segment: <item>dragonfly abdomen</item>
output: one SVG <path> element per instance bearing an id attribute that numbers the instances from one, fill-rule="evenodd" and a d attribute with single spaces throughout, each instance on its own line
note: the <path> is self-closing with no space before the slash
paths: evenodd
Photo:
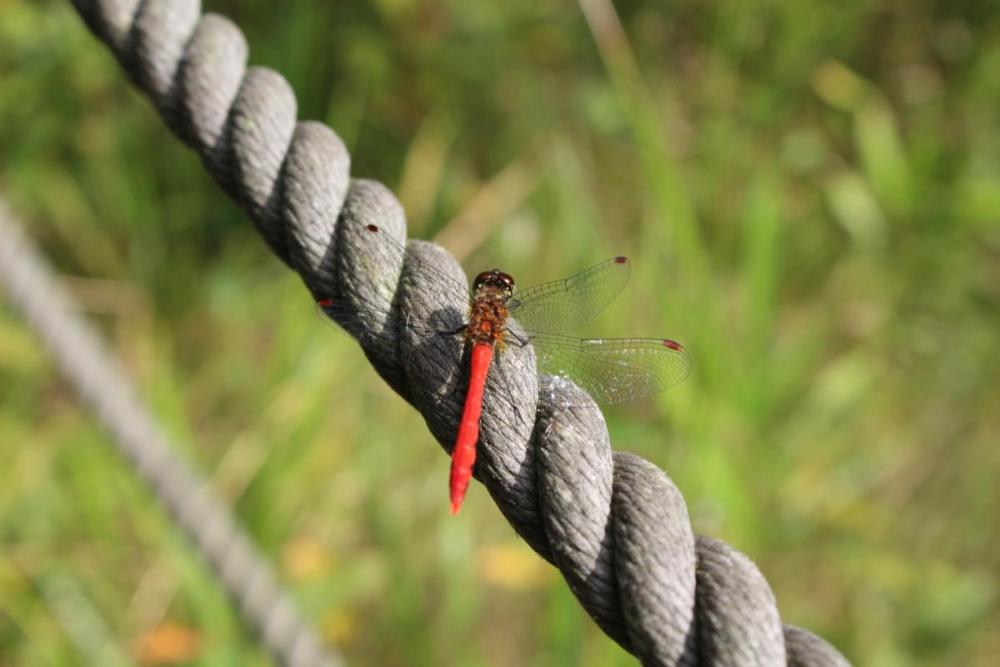
<path id="1" fill-rule="evenodd" d="M 494 345 L 489 342 L 474 343 L 470 358 L 470 376 L 467 394 L 452 454 L 452 460 L 450 472 L 450 496 L 452 513 L 457 514 L 463 500 L 472 475 L 472 470 L 476 457 L 476 446 L 479 435 L 479 424 L 482 408 L 482 400 L 487 375 L 492 360 Z"/>

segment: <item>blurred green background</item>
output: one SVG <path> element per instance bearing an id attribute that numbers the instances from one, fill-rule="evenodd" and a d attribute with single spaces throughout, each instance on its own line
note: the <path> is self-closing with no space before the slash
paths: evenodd
<path id="1" fill-rule="evenodd" d="M 205 8 L 232 16 L 248 35 L 252 62 L 282 71 L 299 95 L 300 117 L 330 122 L 353 152 L 353 175 L 379 179 L 400 195 L 414 237 L 437 238 L 462 257 L 470 272 L 498 263 L 525 284 L 557 277 L 619 252 L 636 259 L 632 283 L 596 330 L 614 335 L 665 335 L 683 341 L 695 356 L 696 371 L 685 384 L 657 398 L 607 411 L 614 447 L 640 453 L 665 468 L 685 495 L 696 531 L 725 539 L 755 559 L 775 590 L 784 619 L 823 635 L 859 665 L 992 665 L 1000 655 L 1000 357 L 1000 9 L 995 2 L 624 1 L 471 3 L 458 0 L 208 1 Z M 125 362 L 188 460 L 211 476 L 276 565 L 319 630 L 357 665 L 631 665 L 633 660 L 596 630 L 555 572 L 519 542 L 477 483 L 457 520 L 446 511 L 447 462 L 418 415 L 379 381 L 351 339 L 323 324 L 298 278 L 271 256 L 242 215 L 211 182 L 196 157 L 175 140 L 66 2 L 0 0 L 0 189 Z M 0 665 L 268 664 L 212 578 L 78 403 L 10 304 L 0 299 Z"/>

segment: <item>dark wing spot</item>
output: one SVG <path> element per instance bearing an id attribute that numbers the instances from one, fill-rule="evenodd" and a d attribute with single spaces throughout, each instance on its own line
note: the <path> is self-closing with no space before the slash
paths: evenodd
<path id="1" fill-rule="evenodd" d="M 615 263 L 620 264 L 624 264 L 628 261 L 627 257 L 623 256 L 616 256 L 614 259 Z"/>
<path id="2" fill-rule="evenodd" d="M 379 232 L 380 228 L 376 225 L 372 224 L 368 224 L 367 226 L 366 224 L 366 229 L 370 232 Z"/>
<path id="3" fill-rule="evenodd" d="M 322 308 L 332 307 L 335 303 L 335 300 L 331 298 L 328 298 L 317 301 L 317 305 Z"/>
<path id="4" fill-rule="evenodd" d="M 662 340 L 663 345 L 668 348 L 679 351 L 683 350 L 683 347 L 678 343 L 672 340 L 666 339 Z"/>

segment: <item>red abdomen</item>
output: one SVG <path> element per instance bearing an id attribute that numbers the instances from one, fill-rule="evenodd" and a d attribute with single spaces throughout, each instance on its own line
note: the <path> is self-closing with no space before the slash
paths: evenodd
<path id="1" fill-rule="evenodd" d="M 457 515 L 472 476 L 472 470 L 476 457 L 476 445 L 479 434 L 479 422 L 482 406 L 482 399 L 487 375 L 492 359 L 494 348 L 492 342 L 478 342 L 473 345 L 470 363 L 470 377 L 468 389 L 456 440 L 452 453 L 452 460 L 450 474 L 450 496 L 452 513 Z"/>

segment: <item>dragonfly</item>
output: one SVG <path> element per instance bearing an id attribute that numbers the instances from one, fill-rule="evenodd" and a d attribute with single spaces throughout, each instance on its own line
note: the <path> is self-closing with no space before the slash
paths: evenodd
<path id="1" fill-rule="evenodd" d="M 392 297 L 376 289 L 373 294 L 353 294 L 340 298 L 323 296 L 316 301 L 320 309 L 368 349 L 409 335 L 418 339 L 434 336 L 457 336 L 470 351 L 468 355 L 468 383 L 452 451 L 449 479 L 450 513 L 458 514 L 473 475 L 486 382 L 497 355 L 503 355 L 507 347 L 533 346 L 538 372 L 568 380 L 586 392 L 596 404 L 615 404 L 650 396 L 682 382 L 689 374 L 693 365 L 689 354 L 680 343 L 668 338 L 582 338 L 564 335 L 590 322 L 615 299 L 629 279 L 631 264 L 626 256 L 613 257 L 571 276 L 518 290 L 513 277 L 497 268 L 477 274 L 471 287 L 428 262 L 412 255 L 383 228 L 372 224 L 360 226 L 361 241 L 367 246 L 366 256 L 382 259 L 394 258 L 415 265 L 423 278 L 422 289 L 439 297 L 446 303 L 464 303 L 468 306 L 460 325 L 448 327 L 403 319 L 392 306 Z M 372 332 L 372 322 L 378 322 L 377 333 Z"/>

